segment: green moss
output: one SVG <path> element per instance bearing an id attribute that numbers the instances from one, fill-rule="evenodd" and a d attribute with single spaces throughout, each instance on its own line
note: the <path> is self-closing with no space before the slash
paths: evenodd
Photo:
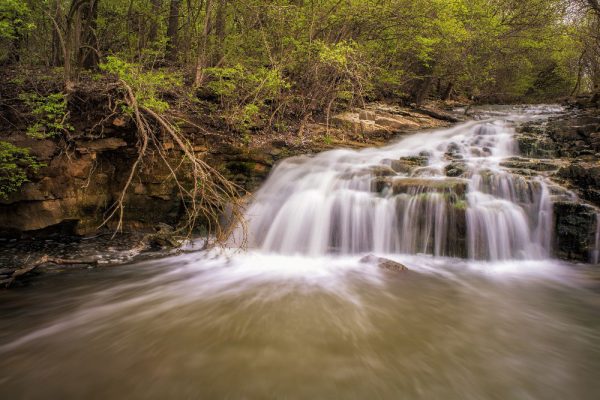
<path id="1" fill-rule="evenodd" d="M 453 204 L 453 207 L 458 210 L 465 210 L 468 208 L 468 204 L 467 201 L 463 200 L 459 200 Z"/>

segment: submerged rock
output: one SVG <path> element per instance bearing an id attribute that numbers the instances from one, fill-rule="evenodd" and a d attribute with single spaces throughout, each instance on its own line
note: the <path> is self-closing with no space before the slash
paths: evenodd
<path id="1" fill-rule="evenodd" d="M 378 257 L 372 254 L 370 254 L 361 258 L 359 262 L 366 264 L 376 264 L 380 268 L 387 271 L 394 272 L 406 272 L 410 270 L 404 265 L 386 258 Z"/>

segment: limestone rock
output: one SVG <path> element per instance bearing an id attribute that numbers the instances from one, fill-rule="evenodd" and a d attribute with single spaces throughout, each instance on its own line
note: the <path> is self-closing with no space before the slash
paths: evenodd
<path id="1" fill-rule="evenodd" d="M 91 140 L 80 140 L 76 141 L 77 148 L 76 146 L 77 151 L 83 154 L 94 152 L 101 152 L 115 150 L 127 146 L 127 142 L 121 138 L 115 137 L 109 137 L 111 138 L 106 138 Z"/>

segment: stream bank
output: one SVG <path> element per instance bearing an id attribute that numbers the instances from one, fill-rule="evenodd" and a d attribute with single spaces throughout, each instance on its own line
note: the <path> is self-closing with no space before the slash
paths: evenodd
<path id="1" fill-rule="evenodd" d="M 103 264 L 120 264 L 129 262 L 138 255 L 140 249 L 147 250 L 161 246 L 139 246 L 142 240 L 161 225 L 176 226 L 185 213 L 176 184 L 158 154 L 147 159 L 125 199 L 124 230 L 115 240 L 110 240 L 115 227 L 111 222 L 99 230 L 108 209 L 118 197 L 136 157 L 136 127 L 132 120 L 117 114 L 107 119 L 107 110 L 102 109 L 107 100 L 89 90 L 74 95 L 70 103 L 75 139 L 36 139 L 28 136 L 22 120 L 13 106 L 1 109 L 4 118 L 13 124 L 0 132 L 0 139 L 27 150 L 45 165 L 16 192 L 5 199 L 0 199 L 0 281 L 8 279 L 15 269 L 41 255 L 87 257 L 91 247 L 96 246 L 98 254 L 106 254 Z M 242 192 L 251 193 L 259 187 L 279 160 L 298 155 L 309 155 L 336 148 L 359 148 L 379 146 L 416 130 L 445 127 L 456 121 L 455 117 L 434 105 L 418 109 L 375 103 L 360 109 L 352 110 L 323 121 L 300 124 L 288 133 L 259 132 L 245 137 L 215 127 L 207 129 L 193 123 L 180 125 L 181 130 L 194 140 L 194 151 L 226 177 L 237 184 Z M 182 156 L 166 138 L 162 144 L 174 161 Z"/>

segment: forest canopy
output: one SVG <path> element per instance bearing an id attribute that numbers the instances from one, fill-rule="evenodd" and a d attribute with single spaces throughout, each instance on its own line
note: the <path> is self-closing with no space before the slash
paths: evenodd
<path id="1" fill-rule="evenodd" d="M 240 125 L 251 124 L 257 113 L 279 109 L 303 115 L 374 99 L 388 99 L 419 103 L 428 97 L 440 98 L 463 97 L 484 102 L 511 101 L 544 101 L 594 89 L 600 81 L 600 39 L 599 29 L 600 8 L 596 0 L 229 0 L 0 0 L 0 62 L 6 66 L 19 65 L 49 67 L 63 76 L 67 92 L 86 73 L 114 72 L 115 60 L 150 71 L 166 71 L 186 86 L 195 88 L 201 97 L 212 98 L 229 112 L 232 122 Z M 108 63 L 114 67 L 100 68 Z"/>

